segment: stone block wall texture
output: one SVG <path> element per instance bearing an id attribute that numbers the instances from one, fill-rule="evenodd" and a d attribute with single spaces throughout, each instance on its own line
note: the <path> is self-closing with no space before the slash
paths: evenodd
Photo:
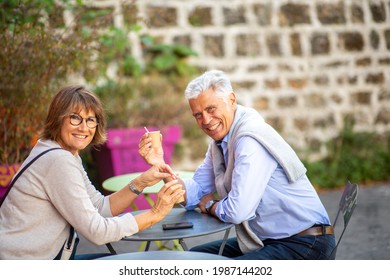
<path id="1" fill-rule="evenodd" d="M 381 133 L 390 133 L 390 0 L 348 0 L 342 1 L 298 0 L 294 1 L 280 0 L 257 1 L 253 0 L 219 0 L 211 1 L 189 0 L 141 0 L 135 2 L 138 17 L 143 21 L 143 33 L 155 36 L 160 42 L 185 44 L 198 53 L 197 57 L 191 59 L 191 63 L 198 66 L 203 70 L 220 69 L 225 71 L 232 81 L 239 103 L 256 108 L 281 135 L 301 153 L 309 149 L 316 151 L 317 156 L 324 155 L 326 151 L 323 142 L 337 135 L 343 125 L 343 120 L 346 115 L 352 115 L 356 121 L 355 129 L 359 131 L 375 131 Z M 90 1 L 92 6 L 99 8 L 112 7 L 117 13 L 114 24 L 119 27 L 134 21 L 134 7 L 131 2 L 121 1 L 96 1 Z M 134 55 L 142 60 L 142 50 L 137 37 L 130 34 L 128 39 L 132 41 Z"/>

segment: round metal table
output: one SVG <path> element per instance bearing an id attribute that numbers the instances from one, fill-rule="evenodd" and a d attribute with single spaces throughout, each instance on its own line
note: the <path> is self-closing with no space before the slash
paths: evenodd
<path id="1" fill-rule="evenodd" d="M 225 223 L 214 217 L 207 214 L 203 214 L 197 211 L 188 211 L 183 208 L 174 208 L 163 220 L 147 229 L 130 236 L 124 238 L 121 240 L 134 241 L 147 241 L 149 245 L 151 241 L 173 240 L 178 239 L 180 244 L 185 251 L 189 250 L 183 239 L 211 234 L 222 231 L 226 231 L 223 239 L 224 241 L 221 246 L 219 253 L 221 255 L 229 234 L 230 230 L 235 224 Z M 192 222 L 194 227 L 185 229 L 163 230 L 162 225 L 166 223 L 177 223 L 180 222 Z M 142 212 L 142 210 L 132 213 L 135 214 Z M 148 250 L 150 246 L 147 246 L 146 250 Z"/>

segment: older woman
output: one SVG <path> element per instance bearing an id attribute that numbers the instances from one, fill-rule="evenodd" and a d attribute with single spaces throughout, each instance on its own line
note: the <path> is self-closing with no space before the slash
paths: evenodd
<path id="1" fill-rule="evenodd" d="M 165 164 L 154 165 L 119 191 L 108 196 L 103 196 L 91 183 L 83 167 L 79 152 L 90 144 L 95 145 L 103 143 L 106 139 L 105 128 L 106 123 L 101 103 L 95 95 L 82 86 L 69 86 L 63 88 L 56 94 L 51 102 L 41 137 L 22 166 L 22 168 L 43 151 L 53 148 L 60 148 L 48 152 L 31 164 L 16 181 L 0 208 L 0 259 L 50 259 L 61 258 L 64 246 L 72 228 L 90 241 L 98 245 L 120 240 L 122 237 L 131 235 L 143 230 L 160 221 L 167 215 L 184 191 L 176 179 L 171 168 Z M 164 185 L 158 194 L 156 204 L 149 210 L 137 215 L 129 213 L 118 216 L 137 196 L 145 188 L 167 178 L 175 179 Z"/>

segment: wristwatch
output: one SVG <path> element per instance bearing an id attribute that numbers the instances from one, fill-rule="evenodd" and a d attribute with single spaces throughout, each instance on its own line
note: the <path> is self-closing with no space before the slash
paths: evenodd
<path id="1" fill-rule="evenodd" d="M 142 192 L 141 190 L 141 192 L 137 189 L 136 188 L 133 183 L 132 180 L 129 184 L 129 189 L 134 193 L 137 195 L 141 194 Z"/>
<path id="2" fill-rule="evenodd" d="M 210 214 L 212 213 L 210 212 L 215 203 L 216 203 L 220 200 L 211 200 L 207 202 L 205 206 L 206 210 L 207 213 Z"/>

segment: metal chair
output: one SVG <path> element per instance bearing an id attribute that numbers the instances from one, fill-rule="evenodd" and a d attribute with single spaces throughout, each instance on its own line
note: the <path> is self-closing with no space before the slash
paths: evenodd
<path id="1" fill-rule="evenodd" d="M 107 243 L 105 244 L 108 250 L 109 250 L 112 255 L 116 255 L 117 253 L 111 244 L 112 243 Z"/>
<path id="2" fill-rule="evenodd" d="M 333 225 L 336 229 L 338 219 L 341 213 L 344 221 L 344 226 L 341 233 L 339 238 L 338 238 L 336 246 L 333 250 L 331 254 L 331 259 L 335 259 L 337 249 L 344 234 L 357 203 L 358 189 L 358 185 L 355 183 L 353 184 L 348 181 L 345 187 L 339 203 L 339 206 L 337 214 L 334 221 Z"/>

